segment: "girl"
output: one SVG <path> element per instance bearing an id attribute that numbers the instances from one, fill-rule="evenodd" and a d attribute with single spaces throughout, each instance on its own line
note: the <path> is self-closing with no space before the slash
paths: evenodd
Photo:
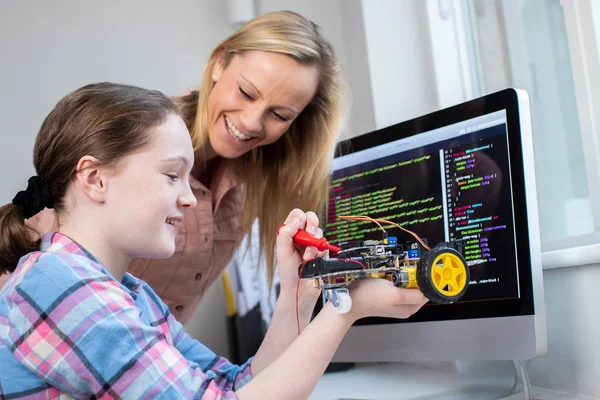
<path id="1" fill-rule="evenodd" d="M 350 313 L 339 315 L 328 304 L 298 338 L 292 341 L 284 334 L 282 340 L 276 330 L 295 317 L 276 311 L 270 330 L 257 355 L 242 366 L 233 365 L 188 336 L 155 292 L 143 281 L 126 272 L 132 257 L 171 257 L 184 212 L 197 206 L 188 179 L 194 160 L 192 142 L 177 107 L 161 93 L 128 86 L 104 83 L 84 87 L 64 97 L 44 121 L 35 143 L 34 164 L 37 175 L 31 178 L 26 190 L 18 193 L 11 204 L 0 207 L 0 266 L 13 272 L 0 294 L 0 398 L 55 398 L 66 395 L 78 398 L 101 398 L 304 399 L 312 391 L 348 328 L 356 319 L 368 316 L 406 317 L 417 311 L 426 301 L 419 291 L 395 288 L 390 282 L 378 279 L 361 281 L 352 288 L 353 307 Z M 314 214 L 296 210 L 289 214 L 277 239 L 277 257 L 281 272 L 282 299 L 291 298 L 297 279 L 297 267 L 304 259 L 291 240 L 300 227 L 319 225 Z M 45 207 L 55 209 L 60 231 L 44 234 L 40 242 L 33 242 L 24 221 Z M 315 248 L 303 251 L 305 260 L 318 255 Z M 16 270 L 12 267 L 20 256 Z"/>

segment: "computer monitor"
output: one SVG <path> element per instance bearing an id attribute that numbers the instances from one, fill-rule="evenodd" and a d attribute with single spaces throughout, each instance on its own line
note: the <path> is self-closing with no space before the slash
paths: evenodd
<path id="1" fill-rule="evenodd" d="M 508 89 L 341 142 L 334 162 L 325 235 L 330 242 L 339 246 L 356 239 L 382 239 L 382 233 L 376 225 L 337 219 L 340 214 L 363 215 L 393 221 L 425 238 L 430 246 L 449 240 L 464 239 L 464 254 L 467 262 L 480 260 L 470 267 L 470 282 L 466 294 L 456 303 L 445 305 L 429 303 L 407 320 L 368 318 L 358 321 L 350 330 L 336 352 L 334 362 L 349 362 L 480 360 L 521 360 L 543 355 L 547 347 L 540 244 L 528 93 L 515 89 Z M 397 228 L 387 228 L 388 234 L 402 240 L 411 238 Z"/>

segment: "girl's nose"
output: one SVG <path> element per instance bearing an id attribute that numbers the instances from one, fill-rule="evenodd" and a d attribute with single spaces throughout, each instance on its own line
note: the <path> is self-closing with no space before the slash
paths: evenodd
<path id="1" fill-rule="evenodd" d="M 179 196 L 178 201 L 180 206 L 188 208 L 195 208 L 197 204 L 197 200 L 192 191 L 190 185 L 189 187 L 189 183 L 185 192 Z"/>

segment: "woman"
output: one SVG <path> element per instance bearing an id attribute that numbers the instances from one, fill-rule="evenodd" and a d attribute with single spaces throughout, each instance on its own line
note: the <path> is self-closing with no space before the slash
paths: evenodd
<path id="1" fill-rule="evenodd" d="M 284 219 L 290 209 L 321 210 L 327 195 L 330 166 L 338 134 L 341 129 L 344 93 L 340 67 L 329 43 L 321 36 L 319 28 L 306 18 L 291 12 L 275 12 L 262 15 L 242 26 L 213 51 L 206 66 L 199 89 L 179 98 L 195 149 L 195 162 L 190 181 L 198 206 L 185 212 L 184 227 L 178 234 L 176 253 L 167 260 L 135 259 L 128 271 L 149 283 L 183 324 L 189 320 L 206 290 L 219 275 L 233 255 L 243 234 L 249 232 L 253 221 L 258 218 L 260 225 L 260 247 L 267 260 L 269 277 L 273 275 L 274 248 L 278 223 Z M 57 229 L 52 211 L 46 210 L 30 220 L 29 225 L 41 233 Z M 307 283 L 304 299 L 311 304 L 318 293 Z"/>

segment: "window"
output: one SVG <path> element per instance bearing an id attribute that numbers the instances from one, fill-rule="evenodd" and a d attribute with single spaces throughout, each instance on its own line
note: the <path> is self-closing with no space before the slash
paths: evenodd
<path id="1" fill-rule="evenodd" d="M 527 90 L 530 97 L 542 250 L 546 268 L 600 262 L 600 153 L 598 127 L 600 123 L 600 93 L 593 88 L 600 86 L 600 61 L 598 54 L 600 23 L 600 3 L 592 0 L 429 0 L 426 5 L 438 94 L 442 107 L 500 90 L 507 87 L 517 87 Z M 450 62 L 453 76 L 445 76 Z"/>

